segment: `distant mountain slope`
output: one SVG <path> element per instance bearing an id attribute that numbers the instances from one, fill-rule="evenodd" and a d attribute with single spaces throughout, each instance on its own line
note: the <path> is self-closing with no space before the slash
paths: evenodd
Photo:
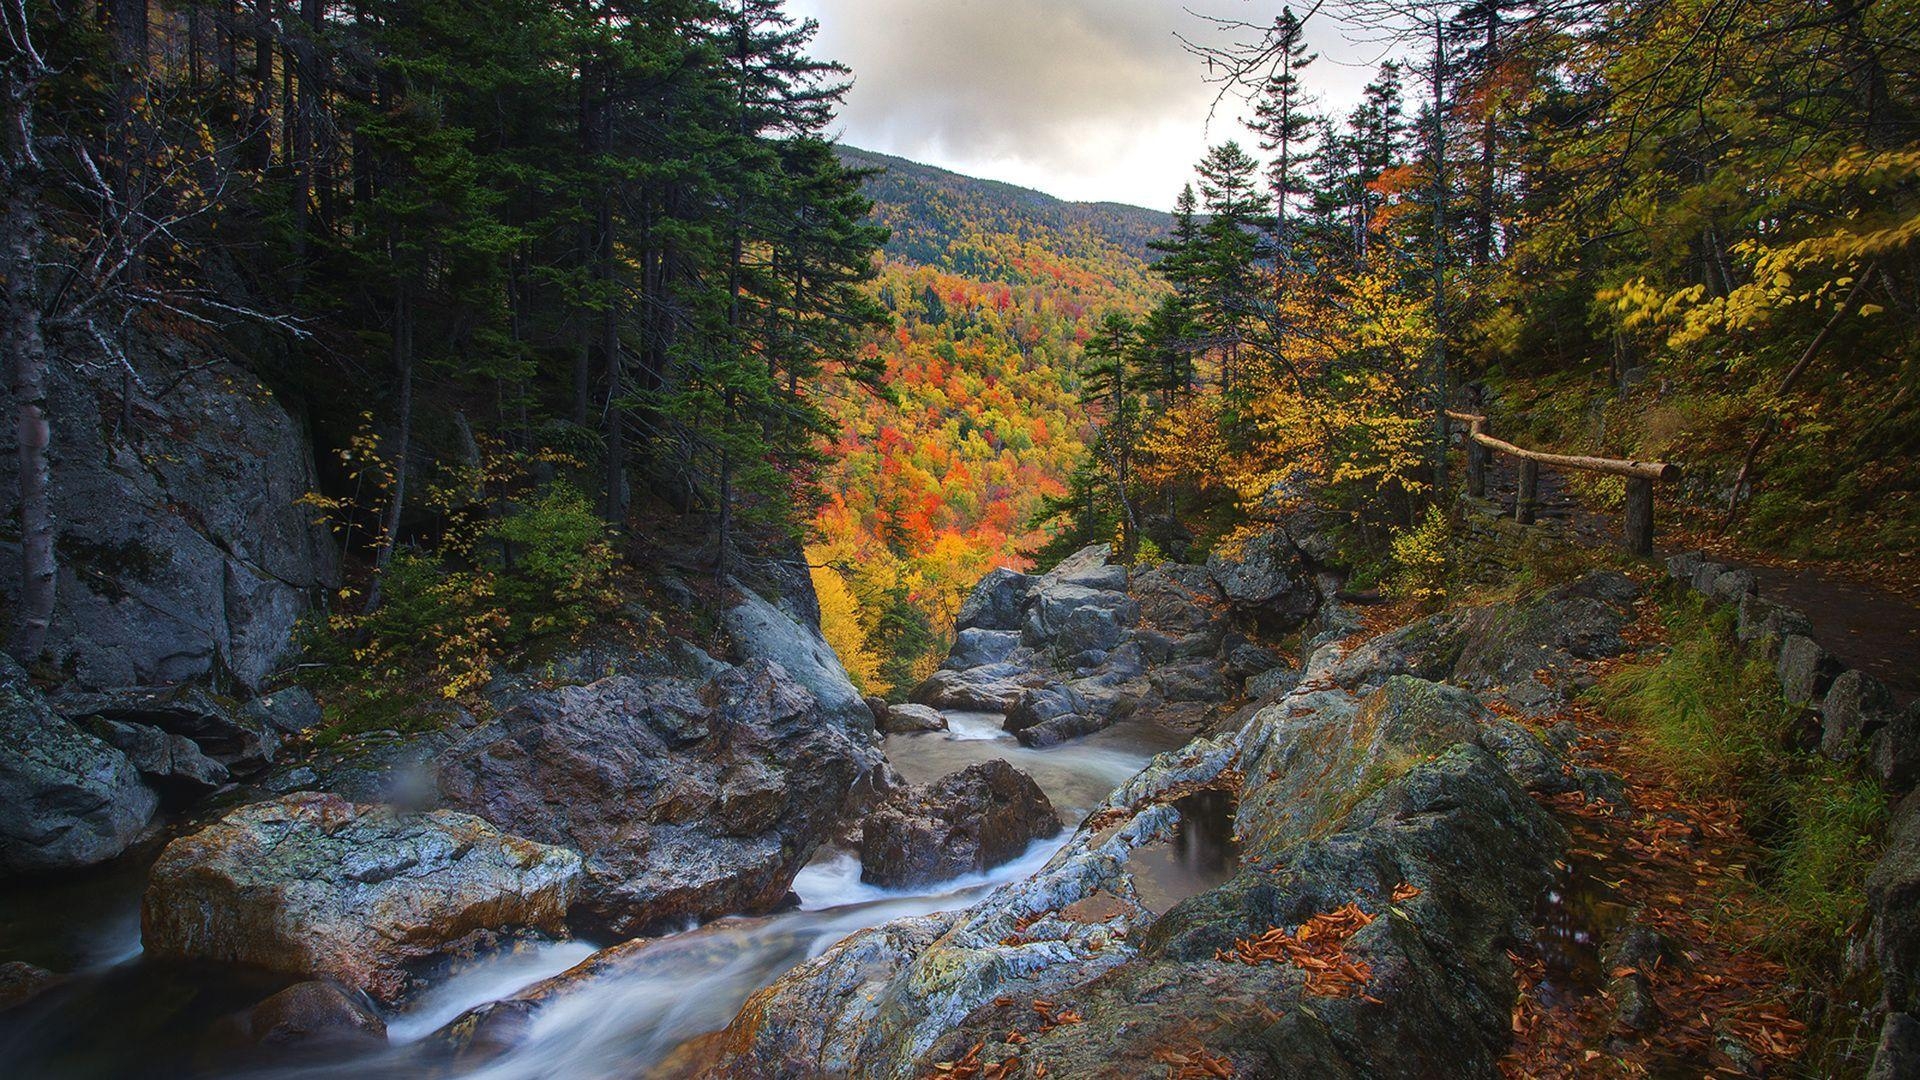
<path id="1" fill-rule="evenodd" d="M 1168 216 L 1132 207 L 1070 203 L 1004 183 L 978 180 L 901 159 L 843 147 L 848 164 L 875 172 L 866 190 L 876 203 L 874 217 L 894 231 L 871 290 L 893 319 L 861 346 L 885 365 L 886 397 L 849 385 L 830 388 L 824 399 L 839 428 L 826 445 L 825 502 L 816 513 L 810 554 L 827 637 L 865 690 L 904 694 L 944 658 L 956 608 L 973 584 L 993 566 L 1027 566 L 1025 555 L 1049 539 L 1032 523 L 1045 498 L 1065 495 L 1068 477 L 1085 457 L 1088 426 L 1079 395 L 1080 346 L 1107 312 L 1144 313 L 1165 288 L 1147 265 L 1148 241 L 1165 230 Z"/>
<path id="2" fill-rule="evenodd" d="M 1169 214 L 1123 204 L 1070 202 L 1003 182 L 975 178 L 884 154 L 843 146 L 839 155 L 848 166 L 883 171 L 868 182 L 867 192 L 876 202 L 876 216 L 894 231 L 887 253 L 901 259 L 988 280 L 1016 281 L 1028 275 L 1025 267 L 1007 265 L 980 241 L 994 236 L 1004 242 L 990 246 L 1004 252 L 1007 238 L 1039 246 L 1059 259 L 1116 267 L 1153 260 L 1149 241 L 1165 234 L 1171 220 Z"/>

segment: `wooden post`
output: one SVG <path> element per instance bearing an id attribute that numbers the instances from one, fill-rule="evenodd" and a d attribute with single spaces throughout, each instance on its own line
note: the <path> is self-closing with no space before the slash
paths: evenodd
<path id="1" fill-rule="evenodd" d="M 1537 504 L 1537 495 L 1539 472 L 1539 463 L 1535 460 L 1523 458 L 1520 462 L 1519 473 L 1519 484 L 1516 498 L 1515 519 L 1519 524 L 1530 525 L 1535 523 Z"/>
<path id="2" fill-rule="evenodd" d="M 1627 491 L 1625 521 L 1625 539 L 1628 550 L 1635 554 L 1644 556 L 1653 554 L 1654 516 L 1654 488 L 1652 479 L 1634 477 L 1627 480 Z"/>
<path id="3" fill-rule="evenodd" d="M 1485 489 L 1486 469 L 1490 452 L 1476 442 L 1469 440 L 1467 447 L 1467 489 L 1470 496 L 1476 498 L 1485 498 Z"/>

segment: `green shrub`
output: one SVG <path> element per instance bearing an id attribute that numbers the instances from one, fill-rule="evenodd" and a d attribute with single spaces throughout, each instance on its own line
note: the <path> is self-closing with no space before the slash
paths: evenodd
<path id="1" fill-rule="evenodd" d="M 1885 815 L 1886 799 L 1874 782 L 1852 775 L 1844 765 L 1793 748 L 1801 711 L 1784 700 L 1770 664 L 1750 653 L 1734 639 L 1730 610 L 1709 611 L 1691 594 L 1672 601 L 1666 613 L 1672 648 L 1659 662 L 1629 666 L 1603 679 L 1596 692 L 1609 713 L 1631 722 L 1633 743 L 1689 791 L 1705 795 L 1732 795 L 1739 801 L 1744 821 L 1767 855 L 1755 876 L 1766 901 L 1769 925 L 1763 946 L 1798 969 L 1831 968 L 1864 904 L 1864 879 L 1873 862 Z"/>
<path id="2" fill-rule="evenodd" d="M 1391 571 L 1386 586 L 1392 595 L 1426 604 L 1437 604 L 1446 598 L 1453 537 L 1452 522 L 1439 506 L 1432 506 L 1419 524 L 1395 532 L 1390 542 Z"/>

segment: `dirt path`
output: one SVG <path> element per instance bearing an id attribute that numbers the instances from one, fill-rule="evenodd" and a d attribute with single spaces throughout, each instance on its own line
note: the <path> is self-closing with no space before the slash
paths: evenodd
<path id="1" fill-rule="evenodd" d="M 1802 610 L 1813 623 L 1815 640 L 1846 665 L 1872 674 L 1888 687 L 1902 706 L 1920 697 L 1920 605 L 1836 564 L 1770 559 L 1763 554 L 1738 551 L 1722 542 L 1670 530 L 1656 533 L 1656 554 L 1662 558 L 1686 550 L 1707 549 L 1717 561 L 1753 571 L 1763 597 Z M 1587 545 L 1619 545 L 1622 522 L 1618 513 L 1596 513 L 1579 504 L 1567 490 L 1562 476 L 1550 469 L 1541 470 L 1539 521 L 1557 523 L 1572 537 Z M 1516 495 L 1517 471 L 1512 462 L 1496 459 L 1488 478 L 1488 496 L 1510 512 Z"/>

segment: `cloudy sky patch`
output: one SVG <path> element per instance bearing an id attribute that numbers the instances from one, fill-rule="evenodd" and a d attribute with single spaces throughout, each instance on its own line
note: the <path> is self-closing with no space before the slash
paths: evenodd
<path id="1" fill-rule="evenodd" d="M 1199 59 L 1183 50 L 1175 33 L 1206 41 L 1221 36 L 1174 0 L 790 0 L 789 10 L 821 21 L 815 54 L 851 65 L 857 81 L 839 120 L 841 137 L 853 145 L 1035 188 L 1070 199 L 1119 201 L 1162 208 L 1168 206 L 1209 142 L 1246 137 L 1231 101 L 1208 129 L 1208 112 L 1216 94 Z M 1309 21 L 1309 37 L 1324 57 L 1306 76 L 1325 103 L 1344 110 L 1370 76 L 1371 49 L 1347 44 L 1331 21 Z M 1200 0 L 1191 7 L 1207 14 L 1264 23 L 1279 13 L 1280 4 L 1255 0 Z"/>

